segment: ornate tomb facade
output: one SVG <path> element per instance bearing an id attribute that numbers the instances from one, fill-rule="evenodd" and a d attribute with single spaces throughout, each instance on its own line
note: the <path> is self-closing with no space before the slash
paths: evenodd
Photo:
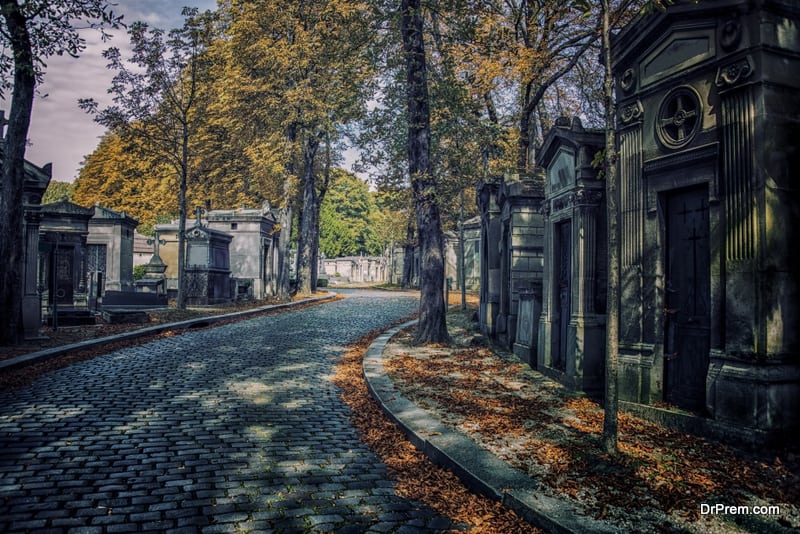
<path id="1" fill-rule="evenodd" d="M 590 392 L 602 391 L 604 383 L 606 294 L 607 279 L 605 181 L 598 178 L 598 170 L 592 166 L 593 156 L 603 148 L 604 132 L 597 130 L 585 130 L 577 118 L 571 119 L 564 117 L 549 131 L 538 154 L 537 164 L 546 170 L 544 213 L 544 267 L 542 297 L 542 311 L 538 324 L 539 331 L 536 367 L 571 387 Z"/>
<path id="2" fill-rule="evenodd" d="M 39 249 L 40 253 L 39 275 L 39 285 L 42 290 L 42 307 L 49 322 L 55 326 L 71 324 L 93 323 L 94 319 L 90 316 L 88 304 L 89 294 L 87 280 L 87 238 L 89 231 L 89 222 L 94 212 L 92 208 L 86 208 L 65 200 L 60 202 L 42 205 L 41 214 Z"/>
<path id="3" fill-rule="evenodd" d="M 622 399 L 643 405 L 664 401 L 767 439 L 800 425 L 800 255 L 791 250 L 800 240 L 800 186 L 794 176 L 800 160 L 800 4 L 789 0 L 765 2 L 721 0 L 696 3 L 682 2 L 634 21 L 613 39 L 614 71 L 617 78 L 621 286 L 619 391 Z"/>
<path id="4" fill-rule="evenodd" d="M 536 348 L 538 332 L 535 328 L 525 328 L 520 332 L 526 338 L 517 340 L 517 326 L 520 302 L 524 301 L 526 306 L 532 306 L 522 314 L 532 321 L 540 314 L 543 264 L 543 223 L 541 209 L 544 196 L 542 176 L 507 175 L 503 178 L 484 181 L 479 184 L 477 200 L 481 215 L 480 260 L 481 267 L 479 319 L 482 331 L 510 349 L 516 344 Z"/>

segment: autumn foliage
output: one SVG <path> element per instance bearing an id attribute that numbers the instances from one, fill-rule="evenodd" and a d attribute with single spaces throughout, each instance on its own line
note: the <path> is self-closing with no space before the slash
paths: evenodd
<path id="1" fill-rule="evenodd" d="M 434 465 L 408 441 L 398 427 L 386 417 L 370 396 L 363 378 L 361 363 L 366 349 L 379 332 L 374 332 L 363 337 L 350 347 L 338 366 L 333 382 L 341 389 L 342 398 L 352 409 L 354 422 L 361 432 L 362 438 L 380 457 L 397 479 L 396 490 L 399 495 L 421 501 L 446 517 L 469 526 L 471 532 L 491 534 L 536 533 L 536 529 L 499 503 L 471 493 L 452 472 Z"/>
<path id="2" fill-rule="evenodd" d="M 536 372 L 513 357 L 496 352 L 479 343 L 469 347 L 469 341 L 479 339 L 461 334 L 462 346 L 409 350 L 411 334 L 402 335 L 385 366 L 402 393 L 524 472 L 541 481 L 553 495 L 567 496 L 596 518 L 657 517 L 679 529 L 700 520 L 700 504 L 721 502 L 730 505 L 779 504 L 788 515 L 800 500 L 800 467 L 797 456 L 789 452 L 761 456 L 669 429 L 620 412 L 619 456 L 605 455 L 602 446 L 603 409 L 596 401 L 576 394 Z"/>

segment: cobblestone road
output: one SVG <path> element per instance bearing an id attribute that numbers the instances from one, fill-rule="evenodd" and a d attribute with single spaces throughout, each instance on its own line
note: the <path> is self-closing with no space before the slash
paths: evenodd
<path id="1" fill-rule="evenodd" d="M 408 314 L 416 308 L 415 298 L 394 294 L 364 291 L 350 293 L 341 301 L 181 335 L 118 351 L 47 374 L 25 389 L 0 395 L 0 532 L 46 531 L 67 532 L 318 532 L 426 532 L 452 528 L 451 523 L 420 504 L 396 496 L 384 465 L 360 442 L 330 377 L 346 343 Z"/>

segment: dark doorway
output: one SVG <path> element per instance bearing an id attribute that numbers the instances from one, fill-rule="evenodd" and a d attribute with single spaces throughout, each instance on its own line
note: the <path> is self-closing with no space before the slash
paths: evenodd
<path id="1" fill-rule="evenodd" d="M 682 408 L 695 411 L 702 410 L 705 404 L 705 385 L 709 362 L 710 336 L 710 268 L 708 187 L 702 186 L 672 192 L 666 195 L 666 235 L 665 334 L 665 399 Z"/>
<path id="2" fill-rule="evenodd" d="M 565 370 L 566 366 L 568 342 L 568 330 L 571 314 L 571 223 L 567 221 L 556 225 L 556 250 L 555 281 L 556 297 L 555 301 L 557 322 L 556 349 L 554 353 L 554 359 L 553 366 L 558 369 Z"/>
<path id="3" fill-rule="evenodd" d="M 54 290 L 52 294 L 58 304 L 62 304 L 73 305 L 74 279 L 74 247 L 54 246 L 53 263 L 53 268 L 54 278 L 53 282 Z"/>

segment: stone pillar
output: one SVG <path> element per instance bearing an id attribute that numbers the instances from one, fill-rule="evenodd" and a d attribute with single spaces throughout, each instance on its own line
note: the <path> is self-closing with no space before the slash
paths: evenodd
<path id="1" fill-rule="evenodd" d="M 500 212 L 497 202 L 500 179 L 492 179 L 480 183 L 478 187 L 478 204 L 481 215 L 480 244 L 480 270 L 481 274 L 479 319 L 481 330 L 484 334 L 494 337 L 496 330 L 496 320 L 499 312 L 500 296 L 500 252 L 498 248 L 501 237 L 501 229 Z"/>
<path id="2" fill-rule="evenodd" d="M 39 337 L 39 332 L 42 322 L 40 276 L 39 269 L 40 265 L 39 234 L 42 217 L 41 212 L 41 200 L 47 188 L 52 177 L 52 166 L 48 164 L 41 168 L 37 167 L 26 162 L 23 199 L 24 211 L 23 231 L 24 239 L 24 261 L 23 284 L 22 319 L 25 339 L 35 339 Z M 2 122 L 2 114 L 0 110 L 0 122 Z"/>
<path id="3" fill-rule="evenodd" d="M 604 245 L 606 234 L 604 228 L 598 228 L 604 219 L 604 214 L 599 212 L 605 207 L 602 201 L 604 196 L 602 188 L 588 189 L 581 188 L 576 192 L 575 218 L 573 227 L 574 259 L 572 272 L 575 285 L 573 289 L 573 309 L 569 327 L 568 352 L 574 356 L 567 359 L 567 378 L 575 388 L 589 392 L 599 392 L 603 390 L 605 353 L 605 298 L 598 298 L 598 282 L 606 284 L 606 275 L 598 276 L 598 261 L 606 261 L 605 255 L 599 257 L 598 252 Z"/>
<path id="4" fill-rule="evenodd" d="M 41 310 L 41 289 L 39 285 L 39 230 L 41 219 L 40 208 L 38 204 L 34 205 L 28 204 L 25 209 L 24 229 L 25 243 L 24 288 L 22 307 L 24 332 L 25 339 L 35 339 L 39 337 L 39 329 L 42 323 Z"/>

